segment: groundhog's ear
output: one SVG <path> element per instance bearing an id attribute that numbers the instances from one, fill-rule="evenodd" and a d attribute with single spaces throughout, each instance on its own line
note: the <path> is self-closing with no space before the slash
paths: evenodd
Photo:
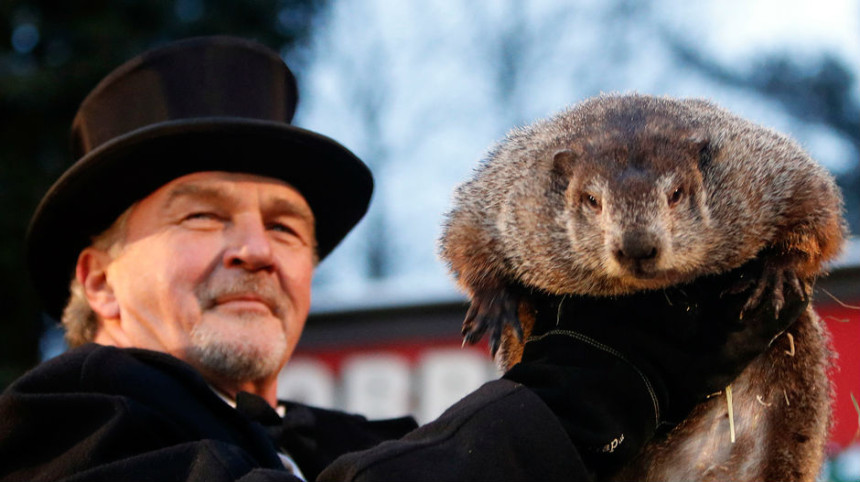
<path id="1" fill-rule="evenodd" d="M 573 167 L 581 156 L 581 150 L 577 148 L 560 149 L 554 153 L 552 159 L 552 166 L 551 171 L 552 177 L 550 190 L 560 194 L 564 192 L 567 188 L 573 175 Z"/>
<path id="2" fill-rule="evenodd" d="M 576 161 L 582 154 L 581 150 L 577 147 L 568 148 L 559 150 L 554 153 L 552 159 L 552 170 L 555 175 L 562 178 L 568 178 L 572 173 L 572 168 Z"/>
<path id="3" fill-rule="evenodd" d="M 690 154 L 698 159 L 698 165 L 700 169 L 705 169 L 710 163 L 713 157 L 714 151 L 712 142 L 708 136 L 698 134 L 694 134 L 686 139 L 687 149 Z"/>

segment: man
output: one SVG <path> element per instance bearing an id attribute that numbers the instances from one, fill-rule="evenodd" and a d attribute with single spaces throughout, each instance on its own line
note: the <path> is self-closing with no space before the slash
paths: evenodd
<path id="1" fill-rule="evenodd" d="M 226 37 L 185 40 L 141 55 L 115 70 L 84 100 L 72 126 L 77 162 L 51 187 L 34 215 L 28 238 L 28 259 L 34 282 L 51 315 L 62 316 L 72 350 L 35 368 L 0 396 L 0 480 L 475 480 L 581 480 L 610 473 L 632 457 L 667 422 L 680 420 L 699 399 L 726 384 L 806 305 L 806 299 L 790 299 L 778 318 L 767 306 L 745 316 L 745 323 L 719 324 L 721 318 L 737 319 L 745 299 L 714 296 L 730 286 L 738 272 L 685 287 L 686 292 L 700 292 L 703 309 L 687 310 L 665 306 L 664 299 L 682 293 L 670 291 L 616 300 L 576 300 L 598 312 L 571 320 L 555 318 L 557 298 L 535 295 L 538 320 L 566 326 L 575 322 L 578 336 L 556 330 L 526 345 L 524 363 L 463 399 L 433 423 L 417 428 L 411 419 L 368 422 L 364 418 L 276 400 L 276 376 L 294 351 L 308 313 L 312 270 L 365 214 L 372 188 L 372 177 L 362 162 L 335 141 L 289 124 L 297 101 L 294 78 L 277 54 L 255 43 Z M 684 323 L 687 332 L 709 332 L 708 338 L 679 336 L 662 322 Z M 729 332 L 750 341 L 744 349 L 724 350 Z M 643 332 L 662 341 L 658 348 L 630 343 Z M 647 313 L 628 323 L 631 301 Z M 761 274 L 754 263 L 741 269 L 747 274 Z M 600 330 L 608 321 L 620 328 Z"/>

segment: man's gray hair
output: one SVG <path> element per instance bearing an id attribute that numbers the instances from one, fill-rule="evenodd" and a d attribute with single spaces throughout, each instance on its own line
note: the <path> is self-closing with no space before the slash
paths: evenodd
<path id="1" fill-rule="evenodd" d="M 98 316 L 91 307 L 87 299 L 82 283 L 74 275 L 70 284 L 70 298 L 63 312 L 61 321 L 65 331 L 65 340 L 69 347 L 75 347 L 93 341 L 98 325 Z M 107 252 L 112 259 L 121 252 L 125 238 L 127 220 L 134 205 L 122 213 L 110 227 L 101 233 L 93 237 L 90 246 L 101 251 Z"/>

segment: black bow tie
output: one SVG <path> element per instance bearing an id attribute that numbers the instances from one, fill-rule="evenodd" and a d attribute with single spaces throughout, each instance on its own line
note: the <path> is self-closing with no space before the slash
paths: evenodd
<path id="1" fill-rule="evenodd" d="M 280 438 L 282 419 L 275 410 L 264 399 L 257 395 L 246 392 L 239 392 L 236 396 L 236 410 L 251 420 L 262 425 L 274 440 Z"/>

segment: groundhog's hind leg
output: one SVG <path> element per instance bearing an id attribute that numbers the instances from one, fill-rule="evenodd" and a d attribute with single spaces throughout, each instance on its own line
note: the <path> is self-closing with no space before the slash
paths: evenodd
<path id="1" fill-rule="evenodd" d="M 522 326 L 518 317 L 518 308 L 521 295 L 517 290 L 510 286 L 494 287 L 481 286 L 473 289 L 470 307 L 463 322 L 462 331 L 464 338 L 464 343 L 475 344 L 486 333 L 488 334 L 491 353 L 495 356 L 501 342 L 503 329 L 507 325 L 511 326 L 521 342 L 523 338 Z"/>

